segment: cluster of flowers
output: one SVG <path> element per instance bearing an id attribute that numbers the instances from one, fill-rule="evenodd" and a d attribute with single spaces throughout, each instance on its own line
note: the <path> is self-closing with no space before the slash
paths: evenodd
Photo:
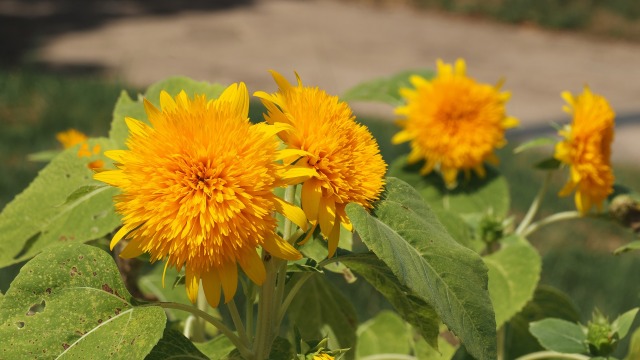
<path id="1" fill-rule="evenodd" d="M 185 267 L 187 295 L 195 303 L 201 279 L 209 305 L 217 306 L 222 292 L 228 302 L 236 292 L 239 265 L 253 282 L 260 285 L 265 279 L 265 268 L 256 248 L 261 247 L 272 255 L 287 260 L 300 259 L 301 255 L 291 244 L 292 240 L 279 237 L 273 213 L 279 212 L 310 234 L 318 227 L 328 244 L 330 258 L 337 249 L 341 226 L 348 230 L 353 229 L 345 211 L 346 204 L 355 202 L 369 209 L 382 192 L 386 167 L 376 142 L 366 127 L 357 123 L 347 104 L 317 88 L 303 86 L 299 76 L 294 86 L 279 74 L 271 72 L 279 88 L 276 93 L 255 92 L 267 109 L 264 123 L 251 124 L 248 118 L 249 96 L 244 83 L 230 85 L 215 101 L 196 95 L 192 100 L 183 92 L 173 98 L 165 92 L 161 93 L 159 110 L 146 100 L 144 104 L 151 126 L 131 118 L 126 119 L 130 134 L 126 150 L 107 151 L 105 155 L 114 160 L 118 169 L 98 172 L 94 178 L 123 190 L 116 198 L 116 209 L 123 217 L 123 226 L 114 236 L 111 247 L 123 239 L 131 240 L 120 256 L 133 257 L 149 252 L 152 261 L 165 260 L 166 266 Z M 392 138 L 393 143 L 411 142 L 410 164 L 423 161 L 422 174 L 438 171 L 449 188 L 456 187 L 459 173 L 485 175 L 484 162 L 497 162 L 494 150 L 506 145 L 505 130 L 517 125 L 517 119 L 506 115 L 505 106 L 511 94 L 500 91 L 500 86 L 481 84 L 466 76 L 464 60 L 459 60 L 453 65 L 437 62 L 437 76 L 430 80 L 417 76 L 410 77 L 413 87 L 400 90 L 406 104 L 397 109 L 401 131 Z M 599 207 L 612 190 L 613 178 L 609 159 L 615 116 L 605 99 L 586 90 L 578 96 L 563 94 L 568 103 L 565 110 L 573 114 L 573 123 L 559 133 L 565 138 L 556 147 L 555 158 L 571 167 L 571 176 L 562 194 L 575 192 L 576 207 L 584 214 L 594 205 Z M 301 184 L 301 208 L 274 196 L 274 188 Z"/>
<path id="2" fill-rule="evenodd" d="M 459 58 L 454 66 L 437 61 L 438 75 L 430 81 L 417 75 L 410 78 L 414 89 L 402 89 L 401 94 L 407 103 L 395 110 L 403 118 L 397 122 L 403 129 L 391 139 L 395 143 L 411 141 L 411 152 L 408 158 L 409 164 L 425 160 L 421 172 L 426 175 L 437 168 L 449 188 L 457 186 L 458 171 L 464 171 L 468 178 L 472 170 L 481 177 L 485 175 L 484 162 L 496 163 L 495 149 L 506 145 L 505 130 L 517 126 L 518 120 L 505 114 L 505 105 L 510 97 L 509 92 L 500 92 L 500 85 L 481 84 L 466 76 L 465 62 Z M 565 91 L 562 95 L 568 105 L 563 109 L 573 116 L 572 123 L 559 132 L 563 140 L 556 145 L 554 157 L 570 167 L 570 177 L 560 195 L 567 196 L 575 190 L 575 204 L 580 213 L 585 214 L 595 205 L 601 211 L 602 203 L 613 190 L 614 179 L 610 163 L 611 145 L 613 140 L 615 115 L 605 98 L 592 92 L 586 86 L 583 93 L 577 96 Z"/>
<path id="3" fill-rule="evenodd" d="M 289 242 L 278 235 L 274 212 L 281 213 L 302 229 L 312 233 L 317 226 L 328 242 L 330 257 L 337 249 L 341 225 L 352 229 L 344 207 L 352 201 L 369 208 L 383 190 L 386 167 L 376 142 L 366 127 L 357 123 L 347 104 L 317 88 L 303 86 L 299 78 L 296 87 L 278 73 L 272 72 L 279 89 L 274 95 L 263 92 L 254 93 L 267 107 L 266 122 L 252 124 L 248 119 L 249 97 L 245 84 L 231 84 L 215 101 L 197 95 L 192 99 L 182 92 L 174 98 L 164 91 L 160 95 L 161 110 L 145 100 L 144 105 L 151 126 L 131 118 L 125 118 L 131 135 L 127 142 L 128 150 L 106 151 L 105 155 L 114 160 L 118 169 L 95 173 L 96 179 L 121 189 L 122 193 L 116 197 L 116 209 L 123 217 L 123 226 L 112 239 L 111 248 L 122 239 L 131 239 L 120 255 L 127 258 L 149 252 L 152 261 L 165 260 L 167 265 L 185 269 L 186 290 L 191 301 L 195 303 L 201 279 L 208 304 L 217 307 L 222 290 L 226 303 L 235 295 L 238 279 L 237 264 L 256 285 L 265 281 L 265 267 L 256 250 L 260 246 L 271 255 L 282 259 L 295 260 L 303 257 Z M 301 209 L 277 197 L 273 191 L 277 187 L 301 184 Z"/>

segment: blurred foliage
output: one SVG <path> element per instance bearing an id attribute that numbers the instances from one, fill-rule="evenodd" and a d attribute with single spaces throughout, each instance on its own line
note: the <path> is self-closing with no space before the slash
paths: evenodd
<path id="1" fill-rule="evenodd" d="M 640 40 L 640 2 L 636 0 L 410 0 L 414 5 L 424 8 L 434 8 L 476 16 L 486 16 L 509 23 L 534 24 L 544 27 L 559 29 L 578 29 L 602 35 L 613 36 L 636 40 Z"/>

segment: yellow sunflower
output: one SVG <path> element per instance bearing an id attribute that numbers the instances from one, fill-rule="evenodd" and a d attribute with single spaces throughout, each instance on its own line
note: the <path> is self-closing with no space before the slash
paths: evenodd
<path id="1" fill-rule="evenodd" d="M 65 149 L 69 148 L 73 146 L 87 141 L 88 140 L 87 136 L 83 133 L 75 129 L 69 129 L 62 132 L 58 132 L 56 135 L 56 139 L 62 144 Z"/>
<path id="2" fill-rule="evenodd" d="M 323 354 L 315 354 L 313 358 L 313 360 L 334 360 L 334 357 L 325 353 L 321 353 Z"/>
<path id="3" fill-rule="evenodd" d="M 613 190 L 614 177 L 610 162 L 611 146 L 614 136 L 614 122 L 615 114 L 605 98 L 592 92 L 586 86 L 583 93 L 575 97 L 570 92 L 563 92 L 562 96 L 568 104 L 563 109 L 573 116 L 572 123 L 558 133 L 565 139 L 556 145 L 554 157 L 561 162 L 570 166 L 570 177 L 559 195 L 566 196 L 575 191 L 575 203 L 578 210 L 582 215 L 587 214 L 594 204 L 601 211 L 602 203 Z"/>
<path id="4" fill-rule="evenodd" d="M 292 130 L 280 132 L 279 136 L 294 155 L 285 159 L 285 163 L 293 163 L 301 175 L 300 180 L 306 179 L 302 185 L 301 198 L 302 207 L 308 219 L 315 225 L 319 225 L 322 235 L 328 239 L 329 257 L 333 256 L 338 245 L 341 224 L 351 232 L 352 226 L 345 212 L 346 204 L 353 202 L 371 209 L 371 202 L 377 200 L 383 188 L 386 165 L 379 151 L 378 145 L 366 127 L 356 122 L 351 110 L 347 104 L 315 87 L 305 87 L 296 73 L 298 84 L 294 87 L 280 73 L 272 71 L 272 75 L 279 88 L 279 92 L 272 94 L 258 92 L 254 95 L 261 98 L 268 111 L 264 118 L 271 124 L 284 124 L 290 126 Z"/>
<path id="5" fill-rule="evenodd" d="M 436 169 L 441 173 L 448 187 L 456 187 L 458 171 L 464 171 L 468 177 L 472 169 L 481 177 L 485 176 L 484 162 L 497 163 L 494 150 L 506 144 L 504 133 L 506 129 L 517 126 L 518 122 L 515 118 L 506 115 L 505 105 L 510 97 L 509 92 L 500 92 L 500 87 L 479 83 L 465 75 L 466 67 L 464 60 L 458 59 L 454 66 L 437 61 L 437 76 L 431 80 L 415 75 L 411 77 L 410 81 L 414 88 L 401 88 L 400 93 L 407 103 L 397 108 L 396 113 L 403 117 L 397 122 L 403 129 L 391 139 L 394 144 L 411 141 L 411 151 L 408 157 L 408 163 L 415 163 L 425 159 L 421 172 L 424 176 Z"/>
<path id="6" fill-rule="evenodd" d="M 149 252 L 152 261 L 166 260 L 166 266 L 185 267 L 187 295 L 192 302 L 196 301 L 200 280 L 209 304 L 214 307 L 218 305 L 222 287 L 226 303 L 234 296 L 237 286 L 237 263 L 254 283 L 261 285 L 265 278 L 265 269 L 257 250 L 258 245 L 275 257 L 291 260 L 302 258 L 299 252 L 276 234 L 276 225 L 273 213 L 279 211 L 303 227 L 307 224 L 302 210 L 281 200 L 272 193 L 274 187 L 283 185 L 288 173 L 276 161 L 281 155 L 278 150 L 279 142 L 275 134 L 285 127 L 263 124 L 251 125 L 248 119 L 248 94 L 245 84 L 230 85 L 217 100 L 208 100 L 203 96 L 196 96 L 191 100 L 183 91 L 173 99 L 166 91 L 160 95 L 161 111 L 145 100 L 144 104 L 151 126 L 131 118 L 125 118 L 130 134 L 127 144 L 128 150 L 108 151 L 104 154 L 114 160 L 118 169 L 95 174 L 95 178 L 121 189 L 122 193 L 115 198 L 116 209 L 123 217 L 123 226 L 112 239 L 111 247 L 124 238 L 131 240 L 120 256 L 133 257 Z"/>

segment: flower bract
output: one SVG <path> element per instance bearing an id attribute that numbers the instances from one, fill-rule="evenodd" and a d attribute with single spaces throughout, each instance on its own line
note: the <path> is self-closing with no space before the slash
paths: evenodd
<path id="1" fill-rule="evenodd" d="M 396 109 L 396 113 L 402 117 L 396 122 L 403 129 L 392 138 L 392 142 L 396 144 L 410 141 L 411 151 L 408 157 L 409 164 L 425 160 L 421 172 L 424 176 L 437 169 L 442 175 L 447 186 L 451 188 L 457 186 L 457 174 L 463 170 L 468 177 L 472 169 L 481 177 L 485 176 L 484 162 L 498 162 L 493 150 L 506 144 L 504 133 L 506 129 L 516 126 L 519 122 L 514 118 L 506 115 L 505 105 L 510 97 L 509 92 L 500 92 L 500 87 L 479 83 L 465 75 L 466 67 L 464 60 L 458 59 L 454 66 L 437 60 L 437 76 L 430 80 L 417 75 L 410 76 L 411 88 L 401 88 L 400 93 L 406 103 Z"/>
<path id="2" fill-rule="evenodd" d="M 562 96 L 568 104 L 563 109 L 574 117 L 571 124 L 558 132 L 564 139 L 556 145 L 554 157 L 570 167 L 570 177 L 559 195 L 566 196 L 575 191 L 575 204 L 579 212 L 584 215 L 594 206 L 601 210 L 603 202 L 613 190 L 614 177 L 610 162 L 611 146 L 614 136 L 614 122 L 615 114 L 605 98 L 592 92 L 586 86 L 582 94 L 575 96 L 568 92 L 563 92 Z"/>
<path id="3" fill-rule="evenodd" d="M 117 169 L 96 174 L 94 178 L 122 189 L 115 199 L 115 208 L 122 216 L 123 226 L 112 239 L 111 247 L 124 238 L 130 240 L 121 257 L 133 257 L 149 252 L 152 261 L 165 260 L 168 267 L 185 268 L 186 291 L 190 300 L 195 303 L 201 281 L 208 303 L 218 306 L 222 288 L 226 302 L 236 293 L 239 266 L 253 282 L 261 285 L 265 278 L 265 268 L 256 248 L 261 247 L 275 257 L 291 260 L 302 258 L 298 251 L 277 235 L 274 212 L 279 211 L 301 226 L 307 224 L 302 210 L 279 199 L 272 191 L 284 183 L 282 165 L 277 162 L 279 142 L 275 134 L 283 128 L 262 123 L 252 126 L 248 119 L 248 93 L 245 84 L 232 84 L 214 101 L 198 95 L 191 99 L 183 91 L 174 98 L 164 91 L 160 95 L 160 110 L 145 99 L 144 104 L 150 124 L 131 118 L 125 118 L 130 134 L 126 144 L 129 149 L 104 152 L 116 163 Z"/>
<path id="4" fill-rule="evenodd" d="M 297 168 L 303 181 L 301 196 L 302 208 L 310 221 L 319 226 L 322 234 L 328 239 L 329 257 L 333 256 L 338 246 L 341 223 L 347 230 L 353 230 L 345 211 L 346 205 L 351 202 L 359 204 L 366 208 L 371 208 L 371 203 L 380 197 L 385 181 L 386 164 L 382 158 L 377 143 L 366 127 L 357 123 L 348 104 L 316 87 L 303 86 L 299 76 L 297 86 L 292 85 L 279 73 L 271 71 L 279 90 L 274 95 L 258 91 L 255 95 L 262 99 L 268 111 L 264 118 L 271 124 L 284 124 L 290 126 L 292 130 L 279 132 L 279 135 L 292 155 L 284 160 Z"/>

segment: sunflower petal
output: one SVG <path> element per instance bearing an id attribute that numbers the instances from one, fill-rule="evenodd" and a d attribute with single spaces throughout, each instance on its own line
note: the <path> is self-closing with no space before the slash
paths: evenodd
<path id="1" fill-rule="evenodd" d="M 328 256 L 329 258 L 333 257 L 338 247 L 340 235 L 340 223 L 336 221 L 333 228 L 330 233 L 328 239 Z"/>
<path id="2" fill-rule="evenodd" d="M 313 179 L 310 179 L 303 183 L 301 193 L 301 202 L 302 208 L 310 221 L 317 221 L 318 217 L 318 213 L 320 206 L 320 201 L 322 197 L 322 189 L 319 183 Z"/>
<path id="3" fill-rule="evenodd" d="M 272 255 L 279 258 L 289 260 L 298 260 L 302 258 L 302 255 L 296 249 L 283 239 L 277 235 L 273 234 L 275 235 L 265 238 L 262 247 Z"/>
<path id="4" fill-rule="evenodd" d="M 237 264 L 234 262 L 229 262 L 224 264 L 220 271 L 219 275 L 221 280 L 223 292 L 224 292 L 225 303 L 228 303 L 234 296 L 237 290 L 238 278 Z"/>
<path id="5" fill-rule="evenodd" d="M 126 259 L 130 259 L 135 258 L 143 254 L 144 252 L 143 250 L 139 248 L 140 243 L 133 241 L 132 241 L 120 252 L 119 256 L 122 258 Z"/>
<path id="6" fill-rule="evenodd" d="M 318 217 L 319 223 L 322 233 L 326 236 L 330 235 L 335 223 L 336 211 L 335 203 L 332 196 L 326 196 L 321 198 Z"/>
<path id="7" fill-rule="evenodd" d="M 110 250 L 113 250 L 116 244 L 126 236 L 126 235 L 133 229 L 125 225 L 120 228 L 116 233 L 112 239 L 110 243 Z"/>
<path id="8" fill-rule="evenodd" d="M 245 273 L 252 281 L 258 285 L 262 285 L 262 284 L 266 278 L 266 271 L 260 257 L 254 249 L 248 249 L 237 258 L 238 262 Z"/>
<path id="9" fill-rule="evenodd" d="M 290 220 L 304 231 L 306 231 L 307 227 L 307 219 L 303 210 L 298 207 L 287 202 L 277 197 L 275 197 L 274 203 L 276 211 L 282 214 Z"/>
<path id="10" fill-rule="evenodd" d="M 199 287 L 200 278 L 199 277 L 191 266 L 186 266 L 185 273 L 185 286 L 188 298 L 192 303 L 196 303 Z"/>
<path id="11" fill-rule="evenodd" d="M 221 282 L 220 277 L 216 270 L 210 270 L 209 272 L 205 272 L 202 276 L 202 283 L 205 296 L 209 305 L 214 308 L 218 307 L 220 299 L 221 291 Z"/>

